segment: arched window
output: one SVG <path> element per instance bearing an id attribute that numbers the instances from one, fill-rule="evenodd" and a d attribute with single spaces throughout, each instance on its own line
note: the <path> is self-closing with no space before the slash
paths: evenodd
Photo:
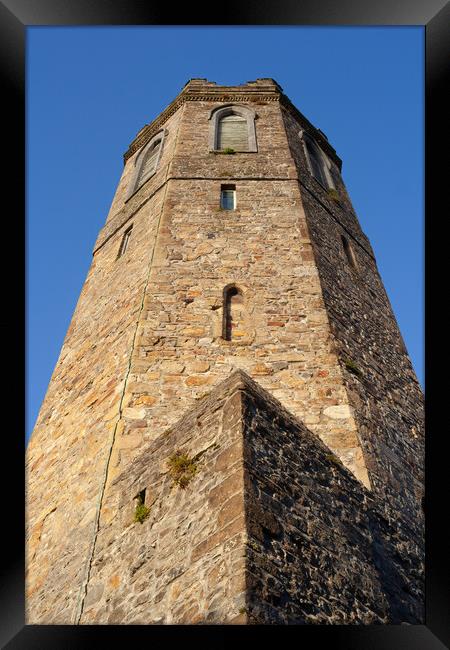
<path id="1" fill-rule="evenodd" d="M 355 256 L 352 248 L 347 238 L 342 235 L 341 234 L 341 238 L 343 247 L 347 260 L 351 267 L 357 270 L 357 265 Z"/>
<path id="2" fill-rule="evenodd" d="M 242 293 L 239 288 L 234 285 L 229 285 L 224 288 L 223 297 L 223 329 L 222 336 L 224 340 L 231 341 L 233 337 L 233 328 L 237 323 L 238 307 L 243 301 Z"/>
<path id="3" fill-rule="evenodd" d="M 317 144 L 310 136 L 303 132 L 299 132 L 303 142 L 307 162 L 310 172 L 319 183 L 325 188 L 335 189 L 330 170 L 331 165 L 328 159 L 321 149 Z"/>
<path id="4" fill-rule="evenodd" d="M 127 199 L 148 180 L 156 171 L 160 158 L 164 141 L 165 132 L 161 131 L 152 138 L 138 155 L 135 161 L 135 169 L 133 177 L 130 184 L 130 188 Z"/>
<path id="5" fill-rule="evenodd" d="M 210 114 L 210 124 L 209 147 L 211 151 L 222 151 L 227 149 L 231 149 L 237 152 L 257 152 L 255 125 L 254 123 L 256 116 L 255 111 L 243 106 L 229 105 L 213 109 Z"/>

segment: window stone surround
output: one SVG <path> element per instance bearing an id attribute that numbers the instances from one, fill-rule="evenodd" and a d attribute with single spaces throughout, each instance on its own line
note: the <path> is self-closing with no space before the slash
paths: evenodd
<path id="1" fill-rule="evenodd" d="M 336 189 L 331 173 L 331 164 L 328 158 L 316 141 L 309 134 L 302 130 L 299 131 L 299 136 L 302 142 L 307 164 L 312 177 L 326 190 L 331 189 Z M 327 185 L 325 187 L 323 184 L 316 176 L 313 171 L 313 167 L 311 162 L 310 155 L 308 148 L 308 145 L 314 148 L 321 163 L 323 173 L 325 177 Z"/>
<path id="2" fill-rule="evenodd" d="M 161 156 L 162 151 L 164 146 L 164 142 L 167 131 L 166 129 L 160 129 L 142 149 L 136 157 L 134 163 L 135 167 L 134 172 L 130 180 L 129 188 L 125 200 L 126 203 L 149 179 L 153 177 L 157 170 Z M 153 145 L 153 144 L 160 139 L 160 144 L 159 149 L 152 173 L 146 176 L 142 183 L 138 183 L 141 168 L 145 160 L 145 154 Z"/>
<path id="3" fill-rule="evenodd" d="M 240 86 L 218 86 L 213 82 L 205 80 L 190 80 L 179 94 L 159 116 L 140 130 L 124 154 L 124 164 L 137 151 L 156 135 L 163 125 L 185 102 L 207 101 L 229 105 L 231 103 L 238 105 L 243 102 L 247 103 L 264 104 L 274 102 L 279 102 L 283 109 L 290 113 L 295 118 L 307 129 L 315 134 L 315 139 L 319 142 L 322 149 L 335 163 L 340 171 L 342 162 L 334 149 L 330 144 L 323 133 L 318 129 L 297 109 L 283 92 L 280 86 L 272 79 L 262 79 L 255 82 L 248 82 Z"/>
<path id="4" fill-rule="evenodd" d="M 231 104 L 226 105 L 213 108 L 210 112 L 209 117 L 210 122 L 209 133 L 209 140 L 208 142 L 210 151 L 221 151 L 217 148 L 218 130 L 219 122 L 224 117 L 235 114 L 245 118 L 247 122 L 248 144 L 248 149 L 244 150 L 246 152 L 258 152 L 257 146 L 255 126 L 255 121 L 257 114 L 251 109 L 241 105 Z"/>

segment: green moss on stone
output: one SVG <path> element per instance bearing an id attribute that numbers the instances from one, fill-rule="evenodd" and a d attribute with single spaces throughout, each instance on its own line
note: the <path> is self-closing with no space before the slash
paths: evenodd
<path id="1" fill-rule="evenodd" d="M 342 463 L 340 459 L 336 456 L 333 454 L 327 454 L 325 457 L 328 461 L 336 465 L 342 465 Z"/>
<path id="2" fill-rule="evenodd" d="M 363 373 L 362 372 L 359 367 L 355 364 L 355 362 L 348 358 L 344 360 L 344 362 L 345 366 L 348 371 L 355 375 L 359 377 L 361 377 Z"/>
<path id="3" fill-rule="evenodd" d="M 169 473 L 172 478 L 173 482 L 181 488 L 185 489 L 197 472 L 198 470 L 197 464 L 194 459 L 183 453 L 178 449 L 172 456 L 170 456 L 167 462 L 169 469 Z"/>
<path id="4" fill-rule="evenodd" d="M 339 194 L 336 189 L 332 188 L 329 188 L 327 191 L 329 198 L 336 202 L 340 202 L 340 198 Z"/>
<path id="5" fill-rule="evenodd" d="M 139 499 L 134 512 L 134 521 L 142 524 L 145 519 L 147 518 L 150 512 L 150 508 L 149 508 L 140 500 Z"/>

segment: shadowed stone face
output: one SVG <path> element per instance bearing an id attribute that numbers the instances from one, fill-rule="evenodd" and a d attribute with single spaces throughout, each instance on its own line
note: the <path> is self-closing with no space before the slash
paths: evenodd
<path id="1" fill-rule="evenodd" d="M 144 450 L 112 484 L 107 504 L 116 515 L 99 532 L 81 623 L 127 623 L 164 623 L 357 624 L 420 622 L 422 615 L 420 559 L 406 537 L 380 515 L 376 501 L 319 439 L 241 370 L 224 381 L 168 431 Z M 183 450 L 184 457 L 195 459 L 197 471 L 183 489 L 166 469 L 174 449 Z M 133 520 L 131 496 L 144 487 L 149 493 L 149 513 L 142 525 Z M 405 592 L 406 583 L 417 585 L 417 592 Z M 402 570 L 407 563 L 410 568 L 407 579 Z M 125 602 L 119 611 L 114 603 Z"/>

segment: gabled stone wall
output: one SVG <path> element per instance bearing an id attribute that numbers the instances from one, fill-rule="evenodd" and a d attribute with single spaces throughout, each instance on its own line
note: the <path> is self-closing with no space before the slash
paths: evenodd
<path id="1" fill-rule="evenodd" d="M 417 547 L 380 514 L 378 503 L 313 433 L 241 370 L 216 387 L 166 433 L 150 444 L 112 484 L 106 506 L 111 514 L 98 533 L 80 623 L 85 624 L 212 624 L 323 624 L 422 623 L 422 562 Z M 197 471 L 183 489 L 174 483 L 168 461 L 177 449 L 197 463 Z M 148 514 L 142 524 L 133 520 L 136 495 L 145 489 Z"/>
<path id="2" fill-rule="evenodd" d="M 244 621 L 245 601 L 245 548 L 246 532 L 244 506 L 244 476 L 241 399 L 242 380 L 238 373 L 211 392 L 169 430 L 146 448 L 111 485 L 104 507 L 110 514 L 103 521 L 95 546 L 87 590 L 82 609 L 81 624 L 152 624 L 235 623 Z M 179 450 L 196 464 L 196 472 L 184 489 L 173 481 L 168 460 Z M 135 495 L 146 489 L 145 503 L 150 511 L 142 523 L 134 521 Z"/>

